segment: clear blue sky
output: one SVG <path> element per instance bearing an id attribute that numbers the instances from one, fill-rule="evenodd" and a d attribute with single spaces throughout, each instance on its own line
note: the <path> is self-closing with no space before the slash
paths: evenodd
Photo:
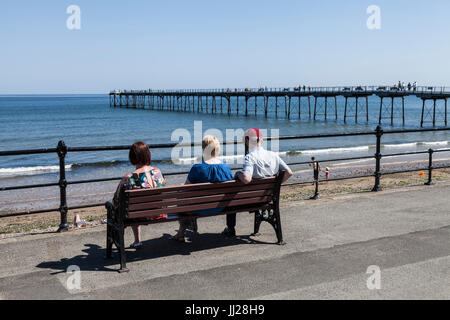
<path id="1" fill-rule="evenodd" d="M 37 1 L 5 0 L 1 2 L 0 19 L 0 94 L 33 93 L 104 93 L 112 89 L 252 87 L 263 86 L 330 85 L 374 84 L 416 81 L 420 84 L 450 85 L 450 0 L 444 0 L 338 0 L 239 0 L 166 0 L 162 1 L 146 0 L 115 1 L 97 0 L 43 0 Z M 66 28 L 67 8 L 71 3 L 81 7 L 81 31 L 71 31 Z M 366 27 L 367 7 L 374 4 L 381 8 L 382 30 L 370 30 Z"/>

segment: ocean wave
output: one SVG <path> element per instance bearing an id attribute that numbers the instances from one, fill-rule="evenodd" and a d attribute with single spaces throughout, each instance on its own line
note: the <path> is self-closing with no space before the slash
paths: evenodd
<path id="1" fill-rule="evenodd" d="M 71 167 L 75 169 L 75 168 L 90 167 L 108 167 L 120 165 L 129 163 L 128 161 L 118 160 L 114 160 L 110 161 L 101 161 L 95 162 L 77 163 L 71 164 Z"/>
<path id="2" fill-rule="evenodd" d="M 21 174 L 23 175 L 28 174 L 33 174 L 47 172 L 55 172 L 59 171 L 59 166 L 33 166 L 29 167 L 25 167 L 7 168 L 0 168 L 0 176 L 5 176 Z M 71 170 L 72 166 L 71 164 L 65 166 L 66 171 L 67 170 Z"/>
<path id="3" fill-rule="evenodd" d="M 419 142 L 418 145 L 429 146 L 448 146 L 449 142 L 450 141 L 438 141 L 436 142 Z"/>
<path id="4" fill-rule="evenodd" d="M 319 154 L 340 153 L 349 152 L 368 151 L 370 148 L 370 146 L 360 146 L 356 147 L 352 147 L 336 148 L 318 149 L 304 150 L 298 151 L 300 155 L 309 155 L 313 154 L 314 155 Z"/>

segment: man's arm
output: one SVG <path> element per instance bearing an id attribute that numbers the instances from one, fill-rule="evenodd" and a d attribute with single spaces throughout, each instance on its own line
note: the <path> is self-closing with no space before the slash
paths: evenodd
<path id="1" fill-rule="evenodd" d="M 249 184 L 252 180 L 254 167 L 253 159 L 248 155 L 246 155 L 244 159 L 243 169 L 241 171 L 237 172 L 235 177 L 240 181 L 244 183 L 245 184 Z"/>
<path id="2" fill-rule="evenodd" d="M 286 182 L 289 179 L 293 176 L 293 172 L 292 171 L 286 163 L 279 157 L 279 169 L 285 171 L 284 175 L 282 179 L 282 183 Z"/>
<path id="3" fill-rule="evenodd" d="M 245 184 L 249 184 L 252 180 L 252 176 L 247 173 L 240 171 L 238 171 L 235 176 L 235 179 L 239 181 L 240 181 Z"/>
<path id="4" fill-rule="evenodd" d="M 290 179 L 293 175 L 293 174 L 292 170 L 288 167 L 284 173 L 283 180 L 282 178 L 282 183 L 283 183 Z"/>

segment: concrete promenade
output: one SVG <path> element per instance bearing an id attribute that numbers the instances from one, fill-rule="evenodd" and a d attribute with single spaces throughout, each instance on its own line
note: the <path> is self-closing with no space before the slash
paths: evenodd
<path id="1" fill-rule="evenodd" d="M 450 299 L 450 182 L 430 187 L 421 186 L 377 193 L 366 193 L 329 197 L 316 201 L 285 202 L 282 208 L 283 233 L 288 245 L 281 247 L 273 244 L 277 238 L 269 225 L 263 223 L 260 237 L 249 237 L 253 226 L 252 215 L 238 214 L 238 238 L 234 240 L 224 239 L 220 234 L 224 226 L 225 216 L 199 220 L 199 235 L 186 244 L 174 243 L 167 238 L 177 230 L 177 223 L 167 223 L 143 228 L 144 249 L 137 252 L 128 248 L 129 274 L 119 274 L 117 260 L 104 260 L 105 226 L 63 234 L 48 234 L 32 235 L 0 240 L 0 299 L 110 299 L 365 299 Z M 77 265 L 81 270 L 81 289 L 69 290 L 66 285 L 69 275 L 65 272 L 70 265 Z M 381 290 L 367 289 L 367 268 L 373 265 L 379 266 L 381 273 Z M 126 243 L 132 243 L 131 230 L 126 231 Z"/>

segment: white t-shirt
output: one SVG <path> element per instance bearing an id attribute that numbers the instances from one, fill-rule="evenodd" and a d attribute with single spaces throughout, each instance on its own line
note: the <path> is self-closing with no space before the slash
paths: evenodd
<path id="1" fill-rule="evenodd" d="M 250 175 L 254 179 L 259 179 L 274 176 L 281 170 L 285 170 L 289 169 L 286 163 L 280 158 L 278 154 L 271 151 L 267 151 L 262 147 L 257 147 L 249 150 L 249 153 L 245 156 L 244 161 L 242 172 Z"/>

